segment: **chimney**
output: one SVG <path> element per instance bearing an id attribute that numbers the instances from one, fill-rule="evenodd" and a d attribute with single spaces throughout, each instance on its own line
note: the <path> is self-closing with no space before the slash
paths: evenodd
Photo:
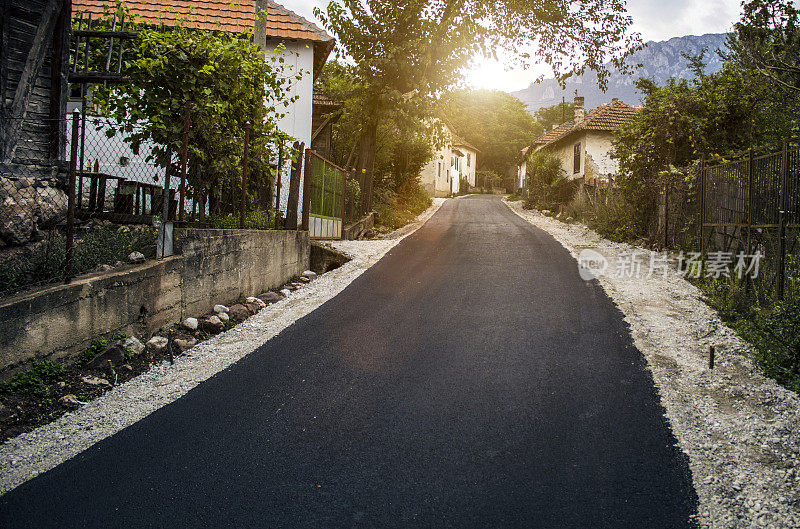
<path id="1" fill-rule="evenodd" d="M 575 124 L 579 124 L 583 122 L 585 117 L 584 101 L 584 97 L 576 96 L 574 99 L 574 120 Z"/>

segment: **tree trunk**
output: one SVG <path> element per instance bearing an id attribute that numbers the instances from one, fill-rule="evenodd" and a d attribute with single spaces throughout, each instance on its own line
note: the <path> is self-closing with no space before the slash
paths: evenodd
<path id="1" fill-rule="evenodd" d="M 372 199 L 374 172 L 374 165 L 377 143 L 376 141 L 378 124 L 378 120 L 374 113 L 372 113 L 370 119 L 365 125 L 359 143 L 359 149 L 358 162 L 356 166 L 356 172 L 361 190 L 361 210 L 358 214 L 365 214 L 372 210 Z"/>

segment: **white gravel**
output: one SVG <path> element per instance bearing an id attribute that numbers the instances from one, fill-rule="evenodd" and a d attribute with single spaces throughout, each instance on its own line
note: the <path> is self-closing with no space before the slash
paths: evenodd
<path id="1" fill-rule="evenodd" d="M 721 322 L 718 315 L 701 300 L 701 292 L 671 269 L 666 277 L 618 278 L 612 275 L 600 276 L 600 283 L 625 316 L 637 347 L 647 359 L 669 421 L 683 451 L 689 456 L 694 485 L 700 500 L 698 520 L 702 526 L 712 528 L 800 528 L 800 397 L 762 375 L 750 359 L 752 348 Z M 637 251 L 649 259 L 650 251 L 624 244 L 612 243 L 580 224 L 566 224 L 533 211 L 522 210 L 521 202 L 510 202 L 511 209 L 525 220 L 549 233 L 576 257 L 584 249 L 594 249 L 614 263 L 621 254 Z M 708 351 L 710 344 L 716 347 L 716 368 L 708 370 Z"/>
<path id="2" fill-rule="evenodd" d="M 287 298 L 268 307 L 232 329 L 194 347 L 185 354 L 176 358 L 174 365 L 164 362 L 138 377 L 116 387 L 97 399 L 47 425 L 9 440 L 0 447 L 0 495 L 67 460 L 109 436 L 142 419 L 156 410 L 178 399 L 193 388 L 252 352 L 295 322 L 338 294 L 404 238 L 418 229 L 435 213 L 445 200 L 435 198 L 433 205 L 414 222 L 380 240 L 368 241 L 336 241 L 332 246 L 352 257 L 351 261 L 289 294 Z"/>

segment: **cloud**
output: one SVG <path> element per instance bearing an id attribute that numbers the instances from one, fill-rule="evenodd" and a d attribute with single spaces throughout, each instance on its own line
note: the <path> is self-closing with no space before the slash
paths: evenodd
<path id="1" fill-rule="evenodd" d="M 738 20 L 740 11 L 740 0 L 631 0 L 628 4 L 627 9 L 633 20 L 634 29 L 642 34 L 644 40 L 666 40 L 673 37 L 688 35 L 699 35 L 709 33 L 721 33 L 729 31 L 734 23 Z"/>
<path id="2" fill-rule="evenodd" d="M 646 42 L 650 40 L 659 41 L 680 36 L 728 32 L 739 18 L 741 0 L 628 0 L 627 10 L 633 20 L 633 30 L 638 31 Z M 539 75 L 550 73 L 549 68 L 540 65 L 531 70 L 513 69 L 509 70 L 500 63 L 478 58 L 466 73 L 467 84 L 477 87 L 511 91 L 525 88 Z M 324 10 L 327 5 L 327 0 L 278 0 L 282 5 L 309 20 L 321 25 L 313 14 L 314 6 Z"/>

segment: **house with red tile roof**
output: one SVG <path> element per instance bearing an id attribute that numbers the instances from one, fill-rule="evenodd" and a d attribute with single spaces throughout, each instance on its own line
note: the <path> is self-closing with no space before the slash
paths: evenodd
<path id="1" fill-rule="evenodd" d="M 301 73 L 300 81 L 294 80 L 288 98 L 296 98 L 277 125 L 283 132 L 308 147 L 312 145 L 314 105 L 314 83 L 335 45 L 335 40 L 318 26 L 272 0 L 122 0 L 137 21 L 156 25 L 177 26 L 245 34 L 252 36 L 254 42 L 260 45 L 268 56 L 282 55 L 287 77 L 292 78 Z M 115 0 L 72 0 L 73 18 L 91 16 L 95 19 L 104 13 L 104 8 L 115 6 Z M 281 194 L 282 209 L 286 209 L 287 193 Z"/>
<path id="2" fill-rule="evenodd" d="M 269 53 L 274 53 L 279 44 L 285 48 L 284 57 L 289 76 L 304 71 L 303 79 L 295 83 L 293 96 L 299 96 L 291 112 L 281 124 L 283 131 L 309 146 L 312 134 L 311 125 L 314 80 L 321 71 L 335 45 L 335 40 L 324 31 L 311 22 L 271 0 L 148 0 L 122 0 L 130 12 L 141 22 L 169 26 L 181 25 L 192 28 L 240 33 L 251 35 L 254 41 Z M 115 6 L 115 0 L 72 0 L 73 19 L 79 16 L 97 18 L 103 15 L 105 9 Z"/>
<path id="3" fill-rule="evenodd" d="M 571 179 L 580 180 L 584 183 L 591 186 L 608 182 L 618 171 L 617 161 L 611 158 L 612 142 L 615 131 L 636 117 L 641 108 L 626 104 L 617 98 L 587 113 L 584 108 L 584 97 L 575 97 L 574 118 L 543 134 L 521 152 L 521 162 L 518 167 L 517 186 L 523 188 L 526 184 L 527 161 L 533 153 L 545 149 L 551 151 L 561 160 L 564 171 Z"/>
<path id="4" fill-rule="evenodd" d="M 434 154 L 432 158 L 422 169 L 419 175 L 420 182 L 428 194 L 433 197 L 445 197 L 461 192 L 460 188 L 462 179 L 472 186 L 476 186 L 476 174 L 477 158 L 480 151 L 475 147 L 455 134 L 449 126 L 443 123 L 445 142 Z"/>

